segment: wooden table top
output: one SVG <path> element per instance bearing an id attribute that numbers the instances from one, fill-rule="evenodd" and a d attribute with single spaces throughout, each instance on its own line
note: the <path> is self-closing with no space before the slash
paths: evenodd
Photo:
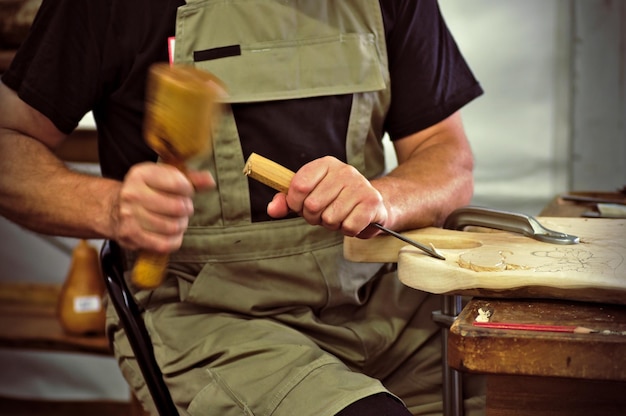
<path id="1" fill-rule="evenodd" d="M 458 370 L 488 374 L 546 376 L 601 380 L 626 381 L 626 305 L 601 305 L 570 301 L 473 298 L 451 326 L 448 342 L 448 358 L 450 366 Z M 474 323 L 480 309 L 491 312 L 490 322 L 535 324 L 584 327 L 600 331 L 596 333 L 575 333 L 543 332 L 513 329 L 495 329 L 476 326 Z M 610 334 L 602 333 L 609 330 Z"/>

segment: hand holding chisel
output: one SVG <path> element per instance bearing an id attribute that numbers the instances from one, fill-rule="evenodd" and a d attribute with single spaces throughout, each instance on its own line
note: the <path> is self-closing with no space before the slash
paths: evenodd
<path id="1" fill-rule="evenodd" d="M 288 192 L 291 181 L 295 173 L 279 164 L 272 161 L 257 154 L 252 153 L 248 159 L 244 168 L 244 174 L 267 185 L 276 190 L 285 194 Z M 423 251 L 433 257 L 443 260 L 446 258 L 438 252 L 434 247 L 424 245 L 418 242 L 408 238 L 377 223 L 373 223 L 372 225 L 389 234 Z"/>

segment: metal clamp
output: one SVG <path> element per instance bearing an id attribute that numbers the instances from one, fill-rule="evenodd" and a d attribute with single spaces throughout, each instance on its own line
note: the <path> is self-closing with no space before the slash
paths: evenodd
<path id="1" fill-rule="evenodd" d="M 579 237 L 572 235 L 552 230 L 545 227 L 534 217 L 520 213 L 475 206 L 467 206 L 458 209 L 451 213 L 446 220 L 444 226 L 445 229 L 461 230 L 467 226 L 479 226 L 522 234 L 540 241 L 549 243 L 567 245 L 580 243 Z"/>

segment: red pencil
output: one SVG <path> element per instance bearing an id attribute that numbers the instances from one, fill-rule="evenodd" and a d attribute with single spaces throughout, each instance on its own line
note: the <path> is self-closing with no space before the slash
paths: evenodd
<path id="1" fill-rule="evenodd" d="M 588 328 L 577 326 L 551 325 L 538 324 L 516 323 L 490 322 L 474 322 L 473 325 L 475 326 L 494 329 L 502 329 L 519 330 L 532 331 L 551 332 L 574 333 L 579 333 L 586 334 L 598 332 L 598 331 Z"/>

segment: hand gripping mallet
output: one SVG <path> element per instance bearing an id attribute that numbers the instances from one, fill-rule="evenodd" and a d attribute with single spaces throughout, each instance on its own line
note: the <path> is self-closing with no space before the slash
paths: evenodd
<path id="1" fill-rule="evenodd" d="M 181 66 L 159 63 L 151 66 L 148 76 L 146 95 L 146 111 L 144 121 L 144 138 L 148 145 L 159 155 L 162 162 L 172 165 L 185 172 L 185 163 L 189 158 L 202 154 L 209 154 L 212 150 L 212 130 L 218 110 L 219 98 L 225 96 L 225 89 L 221 81 L 213 75 L 191 66 Z M 155 288 L 162 283 L 170 255 L 144 251 L 140 251 L 131 275 L 132 283 L 141 288 Z"/>

